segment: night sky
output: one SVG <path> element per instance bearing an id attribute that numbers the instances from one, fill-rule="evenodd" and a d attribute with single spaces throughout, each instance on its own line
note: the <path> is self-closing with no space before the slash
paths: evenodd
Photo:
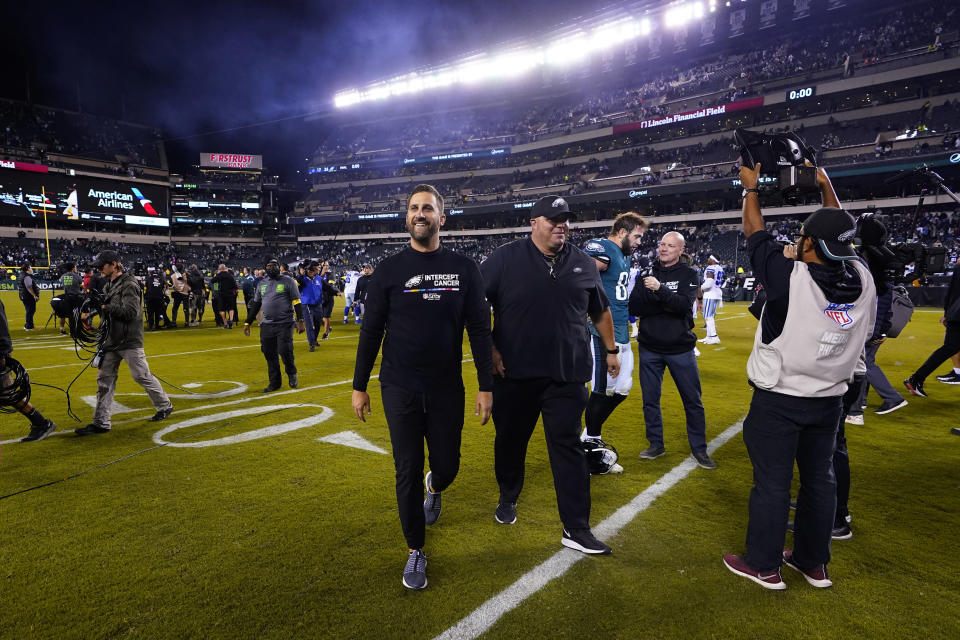
<path id="1" fill-rule="evenodd" d="M 47 2 L 22 0 L 3 3 L 4 35 L 0 40 L 3 97 L 26 101 L 28 94 L 34 103 L 112 116 L 160 127 L 167 137 L 177 138 L 280 119 L 285 122 L 168 143 L 172 171 L 197 161 L 197 152 L 206 151 L 264 154 L 267 166 L 289 181 L 322 136 L 321 124 L 305 124 L 297 115 L 330 109 L 335 91 L 447 61 L 506 40 L 537 36 L 582 14 L 584 5 L 566 0 L 492 0 L 446 3 L 392 0 L 353 0 L 349 2 L 262 1 L 204 2 Z"/>

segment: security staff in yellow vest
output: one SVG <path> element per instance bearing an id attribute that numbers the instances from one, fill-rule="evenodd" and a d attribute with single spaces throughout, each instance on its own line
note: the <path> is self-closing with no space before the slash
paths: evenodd
<path id="1" fill-rule="evenodd" d="M 864 373 L 863 346 L 874 324 L 876 291 L 869 269 L 859 260 L 851 243 L 856 231 L 855 219 L 841 208 L 827 174 L 818 168 L 817 179 L 824 206 L 805 219 L 796 246 L 783 248 L 764 229 L 757 188 L 760 165 L 752 169 L 740 168 L 743 191 L 743 228 L 754 273 L 767 294 L 746 372 L 755 391 L 743 427 L 743 436 L 754 470 L 754 485 L 750 493 L 746 556 L 727 554 L 723 559 L 728 569 L 769 589 L 786 589 L 779 570 L 784 563 L 801 573 L 808 583 L 819 588 L 832 586 L 827 570 L 836 504 L 836 484 L 832 462 L 843 397 L 856 369 Z M 784 551 L 794 461 L 799 469 L 800 485 L 794 528 L 794 549 Z"/>

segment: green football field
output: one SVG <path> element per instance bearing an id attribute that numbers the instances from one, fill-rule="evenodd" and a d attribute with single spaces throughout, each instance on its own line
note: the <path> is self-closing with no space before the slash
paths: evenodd
<path id="1" fill-rule="evenodd" d="M 872 415 L 879 401 L 871 394 L 864 427 L 847 426 L 853 478 L 851 502 L 853 539 L 833 544 L 832 589 L 816 590 L 788 567 L 783 570 L 789 590 L 773 593 L 730 573 L 721 562 L 722 553 L 743 551 L 752 470 L 738 428 L 751 399 L 744 368 L 756 325 L 743 304 L 727 304 L 718 319 L 721 345 L 701 347 L 700 367 L 709 434 L 719 468 L 711 472 L 693 466 L 686 441 L 682 407 L 672 382 L 665 382 L 663 402 L 667 455 L 650 462 L 636 456 L 646 445 L 638 385 L 607 423 L 603 436 L 619 449 L 624 474 L 592 478 L 592 523 L 614 549 L 612 556 L 586 557 L 560 546 L 561 531 L 542 431 L 533 434 L 516 525 L 499 526 L 493 516 L 498 494 L 493 472 L 493 425 L 480 426 L 471 409 L 466 414 L 460 475 L 444 496 L 443 515 L 427 533 L 429 587 L 413 593 L 400 584 L 407 553 L 397 518 L 390 445 L 376 383 L 370 386 L 374 414 L 363 424 L 350 411 L 351 380 L 359 326 L 341 324 L 336 310 L 332 336 L 309 354 L 304 335 L 295 339 L 301 388 L 263 395 L 267 375 L 256 334 L 214 329 L 210 313 L 202 327 L 145 334 L 148 361 L 155 374 L 187 391 L 167 387 L 176 409 L 168 421 L 154 424 L 148 399 L 122 365 L 112 433 L 80 438 L 72 430 L 91 420 L 96 371 L 86 370 L 70 391 L 79 424 L 68 417 L 64 393 L 35 385 L 33 402 L 58 425 L 58 433 L 39 443 L 17 443 L 29 430 L 23 416 L 0 413 L 0 528 L 2 539 L 1 638 L 541 638 L 960 638 L 960 578 L 952 557 L 960 515 L 960 437 L 954 436 L 960 388 L 928 380 L 929 399 L 909 397 L 910 406 L 887 416 Z M 25 333 L 22 306 L 13 293 L 3 293 L 18 358 L 36 382 L 64 387 L 83 369 L 68 339 L 54 329 Z M 920 309 L 902 336 L 881 348 L 878 360 L 896 386 L 943 340 L 938 310 Z M 468 400 L 476 391 L 475 373 L 469 361 L 464 366 Z M 42 327 L 50 308 L 44 292 L 35 322 Z"/>

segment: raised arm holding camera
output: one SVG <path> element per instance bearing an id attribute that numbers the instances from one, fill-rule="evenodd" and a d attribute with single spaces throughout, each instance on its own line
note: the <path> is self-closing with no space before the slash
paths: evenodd
<path id="1" fill-rule="evenodd" d="M 820 168 L 815 171 L 823 205 L 804 221 L 796 246 L 784 248 L 765 230 L 759 199 L 760 162 L 739 169 L 743 190 L 743 226 L 754 274 L 768 293 L 746 370 L 754 393 L 742 432 L 755 474 L 749 502 L 749 520 L 745 556 L 726 554 L 723 559 L 729 570 L 769 589 L 786 589 L 779 572 L 783 562 L 802 573 L 809 583 L 820 588 L 832 586 L 827 570 L 837 499 L 833 460 L 844 395 L 856 369 L 864 370 L 862 356 L 865 341 L 874 324 L 876 293 L 870 271 L 859 259 L 851 242 L 857 230 L 854 218 L 842 209 L 827 174 Z M 784 550 L 794 463 L 799 467 L 800 485 L 794 528 L 794 550 Z"/>

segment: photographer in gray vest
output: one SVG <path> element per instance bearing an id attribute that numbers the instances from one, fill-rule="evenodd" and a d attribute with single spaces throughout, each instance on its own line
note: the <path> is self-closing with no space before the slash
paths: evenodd
<path id="1" fill-rule="evenodd" d="M 747 366 L 748 380 L 755 390 L 743 427 L 743 438 L 753 466 L 754 484 L 750 494 L 745 556 L 727 554 L 722 559 L 729 570 L 769 589 L 786 589 L 779 570 L 784 563 L 802 574 L 808 583 L 819 588 L 833 586 L 827 571 L 837 498 L 833 458 L 843 396 L 856 371 L 864 375 L 863 345 L 874 326 L 877 293 L 868 267 L 860 261 L 851 242 L 857 230 L 854 218 L 842 209 L 825 171 L 817 169 L 817 181 L 824 204 L 804 221 L 796 245 L 784 247 L 764 230 L 758 188 L 760 164 L 739 170 L 743 189 L 743 226 L 753 272 L 767 294 Z M 800 483 L 794 527 L 793 549 L 784 550 L 794 463 L 799 469 Z"/>

